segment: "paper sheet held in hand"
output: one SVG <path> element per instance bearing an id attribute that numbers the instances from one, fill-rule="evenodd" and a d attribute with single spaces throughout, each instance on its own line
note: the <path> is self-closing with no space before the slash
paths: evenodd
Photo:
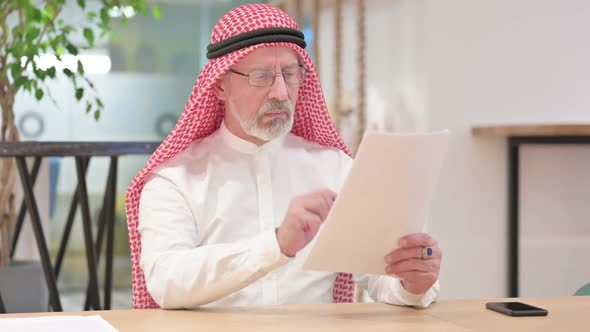
<path id="1" fill-rule="evenodd" d="M 310 245 L 311 249 L 304 264 L 303 269 L 338 272 L 385 274 L 384 256 L 398 247 L 397 242 L 404 235 L 423 231 L 429 215 L 429 207 L 447 148 L 450 134 L 448 130 L 442 132 L 422 134 L 402 134 L 366 133 L 359 148 L 353 165 L 338 195 L 324 224 Z"/>

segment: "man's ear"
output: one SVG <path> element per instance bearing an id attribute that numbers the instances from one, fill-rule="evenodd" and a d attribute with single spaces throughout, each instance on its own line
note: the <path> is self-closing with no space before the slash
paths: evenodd
<path id="1" fill-rule="evenodd" d="M 220 100 L 225 101 L 227 98 L 226 86 L 225 77 L 218 82 L 213 86 L 213 91 L 216 97 Z"/>

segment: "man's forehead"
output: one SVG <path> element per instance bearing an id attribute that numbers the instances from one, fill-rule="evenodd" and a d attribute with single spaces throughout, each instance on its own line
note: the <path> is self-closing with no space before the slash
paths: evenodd
<path id="1" fill-rule="evenodd" d="M 277 46 L 270 46 L 257 49 L 240 60 L 236 65 L 243 66 L 260 66 L 275 65 L 277 62 L 284 65 L 296 64 L 299 63 L 299 56 L 295 50 L 289 47 Z"/>

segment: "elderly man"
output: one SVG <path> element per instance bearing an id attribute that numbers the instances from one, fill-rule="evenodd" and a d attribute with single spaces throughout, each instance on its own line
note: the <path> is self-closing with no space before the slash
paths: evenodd
<path id="1" fill-rule="evenodd" d="M 301 303 L 352 302 L 355 282 L 375 300 L 400 305 L 428 306 L 438 295 L 438 277 L 442 253 L 435 240 L 426 234 L 410 234 L 401 239 L 392 239 L 392 248 L 398 248 L 383 257 L 386 267 L 382 275 L 354 275 L 301 270 L 304 252 L 327 216 L 338 191 L 352 164 L 348 151 L 331 122 L 313 63 L 304 49 L 305 42 L 293 19 L 277 8 L 267 5 L 243 5 L 224 15 L 215 26 L 207 55 L 210 60 L 199 76 L 186 107 L 176 126 L 131 184 L 128 192 L 127 207 L 133 270 L 133 299 L 135 308 L 193 308 L 201 306 L 226 306 Z"/>

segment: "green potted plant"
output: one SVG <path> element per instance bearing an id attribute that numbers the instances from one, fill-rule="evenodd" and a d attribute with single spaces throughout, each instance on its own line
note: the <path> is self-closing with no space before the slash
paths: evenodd
<path id="1" fill-rule="evenodd" d="M 29 93 L 35 96 L 38 101 L 48 98 L 59 106 L 59 102 L 52 97 L 48 82 L 60 76 L 67 78 L 72 83 L 73 91 L 72 98 L 86 105 L 86 112 L 98 120 L 104 107 L 91 80 L 85 75 L 84 66 L 78 55 L 85 50 L 93 48 L 96 41 L 110 33 L 113 22 L 112 16 L 119 17 L 124 26 L 130 13 L 145 14 L 151 12 L 156 19 L 161 15 L 158 6 L 148 4 L 148 0 L 99 0 L 86 2 L 86 0 L 67 1 L 63 0 L 1 0 L 0 8 L 0 142 L 19 142 L 19 133 L 15 125 L 14 106 L 16 98 L 23 93 Z M 11 311 L 11 298 L 1 291 L 15 287 L 4 283 L 17 282 L 24 283 L 16 270 L 23 270 L 23 263 L 10 262 L 11 241 L 15 219 L 14 184 L 16 177 L 16 169 L 14 160 L 7 158 L 0 158 L 0 293 L 3 297 L 7 309 Z M 64 57 L 75 60 L 75 66 L 40 65 L 38 58 L 52 56 L 60 63 Z M 78 21 L 72 25 L 64 13 L 65 8 L 76 8 Z M 83 42 L 74 42 L 76 36 L 83 36 Z M 38 267 L 41 285 L 44 285 L 40 267 Z M 25 267 L 22 273 L 27 274 L 30 270 Z M 20 288 L 29 287 L 21 284 Z"/>

